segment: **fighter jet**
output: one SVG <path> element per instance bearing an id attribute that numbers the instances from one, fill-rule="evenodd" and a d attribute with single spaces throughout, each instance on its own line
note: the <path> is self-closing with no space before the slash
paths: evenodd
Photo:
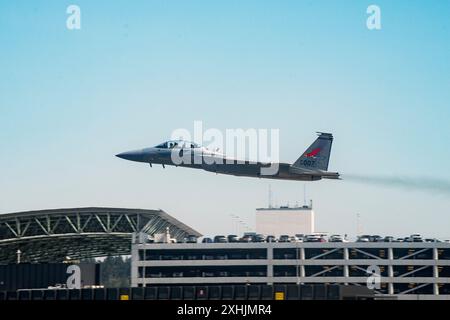
<path id="1" fill-rule="evenodd" d="M 153 147 L 130 151 L 118 154 L 115 156 L 127 160 L 152 164 L 160 164 L 164 167 L 168 165 L 198 169 L 201 169 L 219 174 L 223 174 L 239 176 L 286 180 L 313 181 L 324 179 L 340 179 L 339 173 L 327 171 L 329 162 L 333 137 L 331 133 L 326 133 L 318 132 L 318 137 L 311 145 L 293 164 L 285 163 L 268 163 L 247 161 L 230 158 L 215 150 L 210 150 L 193 142 L 181 140 L 170 140 Z"/>

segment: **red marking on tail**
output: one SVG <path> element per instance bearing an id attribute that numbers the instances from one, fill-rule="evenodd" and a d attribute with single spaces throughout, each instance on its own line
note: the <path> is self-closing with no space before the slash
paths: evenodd
<path id="1" fill-rule="evenodd" d="M 321 148 L 317 148 L 308 153 L 306 153 L 306 157 L 315 157 L 321 150 Z"/>

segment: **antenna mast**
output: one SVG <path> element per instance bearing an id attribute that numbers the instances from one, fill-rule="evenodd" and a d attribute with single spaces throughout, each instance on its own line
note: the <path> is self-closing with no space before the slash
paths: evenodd
<path id="1" fill-rule="evenodd" d="M 268 208 L 272 208 L 272 191 L 271 186 L 269 183 L 268 194 Z"/>
<path id="2" fill-rule="evenodd" d="M 362 231 L 362 227 L 360 219 L 360 214 L 358 213 L 356 214 L 357 226 L 357 235 L 361 235 Z"/>
<path id="3" fill-rule="evenodd" d="M 304 202 L 304 206 L 306 206 L 307 205 L 306 200 L 306 184 L 304 184 L 303 189 L 303 194 Z"/>

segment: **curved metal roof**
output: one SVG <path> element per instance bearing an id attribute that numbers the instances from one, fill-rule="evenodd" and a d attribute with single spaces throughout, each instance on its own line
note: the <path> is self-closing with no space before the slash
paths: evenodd
<path id="1" fill-rule="evenodd" d="M 83 208 L 56 209 L 0 214 L 0 263 L 14 263 L 17 259 L 17 250 L 21 250 L 21 262 L 58 262 L 64 260 L 67 256 L 73 259 L 77 259 L 110 255 L 126 255 L 131 253 L 131 237 L 133 232 L 144 232 L 151 235 L 164 232 L 168 226 L 171 235 L 179 241 L 189 235 L 202 236 L 198 232 L 161 210 L 151 210 L 118 208 L 89 207 Z"/>

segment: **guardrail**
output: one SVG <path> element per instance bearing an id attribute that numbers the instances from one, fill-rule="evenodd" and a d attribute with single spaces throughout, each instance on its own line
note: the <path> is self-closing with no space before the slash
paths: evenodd
<path id="1" fill-rule="evenodd" d="M 160 286 L 125 288 L 67 289 L 22 289 L 14 292 L 0 291 L 0 300 L 19 300 L 23 301 L 28 300 L 346 300 L 350 299 L 354 300 L 373 299 L 373 292 L 363 287 L 337 285 L 313 284 L 289 284 L 287 285 L 279 284 L 273 285 L 220 285 L 182 286 Z"/>

